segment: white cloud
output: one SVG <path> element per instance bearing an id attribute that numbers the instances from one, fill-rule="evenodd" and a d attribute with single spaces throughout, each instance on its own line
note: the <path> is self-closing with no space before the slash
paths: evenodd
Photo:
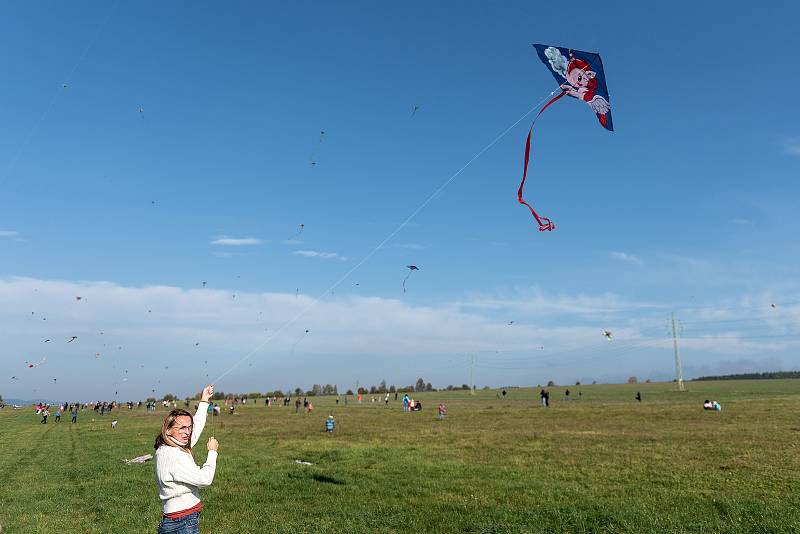
<path id="1" fill-rule="evenodd" d="M 19 235 L 19 232 L 15 231 L 7 230 L 0 230 L 0 237 L 15 237 Z"/>
<path id="2" fill-rule="evenodd" d="M 506 297 L 476 298 L 461 302 L 416 307 L 401 299 L 339 294 L 317 301 L 296 292 L 264 293 L 164 286 L 128 287 L 108 282 L 87 282 L 12 278 L 0 280 L 0 318 L 7 331 L 0 349 L 0 376 L 20 376 L 3 391 L 4 396 L 28 398 L 33 388 L 53 392 L 48 397 L 111 398 L 117 389 L 122 399 L 138 399 L 155 392 L 186 395 L 241 363 L 217 385 L 224 391 L 259 391 L 331 382 L 343 388 L 385 379 L 403 386 L 421 376 L 438 386 L 466 382 L 469 372 L 466 354 L 478 355 L 480 384 L 537 384 L 552 379 L 564 384 L 586 376 L 644 375 L 656 367 L 668 372 L 672 363 L 671 342 L 665 335 L 666 310 L 613 295 L 547 295 L 537 290 L 516 291 Z M 734 324 L 713 333 L 710 321 L 700 328 L 693 317 L 726 318 L 731 314 L 681 313 L 687 322 L 681 344 L 686 367 L 710 361 L 710 356 L 746 358 L 757 362 L 767 357 L 782 358 L 788 365 L 797 361 L 796 351 L 800 337 L 800 306 L 789 305 L 788 301 L 773 309 L 767 303 L 764 316 L 778 321 L 748 334 Z M 24 360 L 47 357 L 47 366 L 28 370 Z M 614 331 L 612 343 L 601 336 L 604 327 Z M 74 343 L 65 343 L 70 336 L 79 336 Z M 736 302 L 744 309 L 746 300 Z"/>
<path id="3" fill-rule="evenodd" d="M 337 259 L 345 262 L 348 258 L 340 255 L 334 252 L 325 252 L 310 250 L 296 250 L 292 252 L 293 255 L 297 255 L 305 257 L 313 257 L 325 259 Z"/>
<path id="4" fill-rule="evenodd" d="M 731 219 L 727 222 L 734 225 L 741 226 L 751 225 L 752 221 L 749 220 L 744 218 L 733 218 L 735 219 Z"/>
<path id="5" fill-rule="evenodd" d="M 788 138 L 783 140 L 783 145 L 785 152 L 791 155 L 800 156 L 800 138 L 796 137 L 792 138 Z"/>
<path id="6" fill-rule="evenodd" d="M 240 238 L 235 238 L 224 236 L 222 236 L 210 242 L 211 245 L 230 246 L 249 246 L 262 244 L 263 242 L 261 239 L 252 237 Z"/>
<path id="7" fill-rule="evenodd" d="M 629 263 L 637 265 L 642 265 L 643 261 L 638 257 L 634 255 L 623 252 L 611 252 L 610 254 L 613 258 Z"/>

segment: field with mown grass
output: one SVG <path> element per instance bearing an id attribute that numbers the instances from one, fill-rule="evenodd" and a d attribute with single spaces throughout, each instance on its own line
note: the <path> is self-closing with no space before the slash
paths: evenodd
<path id="1" fill-rule="evenodd" d="M 314 414 L 294 414 L 294 407 L 266 407 L 263 402 L 238 407 L 235 414 L 211 418 L 194 454 L 200 464 L 206 458 L 205 438 L 215 434 L 221 445 L 215 484 L 203 491 L 202 533 L 395 532 L 800 532 L 800 457 L 797 450 L 800 433 L 800 380 L 758 381 L 688 382 L 688 392 L 676 392 L 672 383 L 568 387 L 576 400 L 564 401 L 564 387 L 551 388 L 552 407 L 540 408 L 537 389 L 510 389 L 503 400 L 495 390 L 421 393 L 424 411 L 405 415 L 399 402 L 334 405 L 334 397 L 314 397 Z M 155 533 L 161 512 L 152 464 L 125 466 L 121 460 L 150 452 L 166 410 L 151 412 L 121 408 L 102 418 L 85 409 L 74 426 L 68 416 L 43 426 L 30 407 L 20 410 L 0 409 L 0 522 L 4 533 Z M 701 405 L 704 398 L 719 400 L 723 412 L 703 412 Z M 323 432 L 323 419 L 332 412 L 337 422 L 333 435 Z M 438 422 L 435 407 L 441 400 L 447 404 L 447 419 Z M 643 403 L 633 400 L 637 390 L 642 392 Z M 298 465 L 296 459 L 312 462 L 312 466 Z M 113 431 L 110 420 L 120 421 Z"/>

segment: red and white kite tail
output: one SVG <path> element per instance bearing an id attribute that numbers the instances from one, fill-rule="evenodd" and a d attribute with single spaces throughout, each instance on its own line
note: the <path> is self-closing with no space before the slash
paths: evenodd
<path id="1" fill-rule="evenodd" d="M 539 225 L 539 231 L 552 231 L 555 227 L 554 223 L 549 218 L 539 216 L 530 204 L 525 201 L 523 197 L 523 191 L 527 176 L 528 167 L 530 156 L 530 148 L 532 131 L 537 119 L 549 106 L 567 94 L 567 91 L 562 91 L 559 95 L 555 97 L 542 107 L 534 119 L 527 137 L 525 151 L 523 177 L 518 190 L 518 202 L 528 207 L 531 213 Z"/>

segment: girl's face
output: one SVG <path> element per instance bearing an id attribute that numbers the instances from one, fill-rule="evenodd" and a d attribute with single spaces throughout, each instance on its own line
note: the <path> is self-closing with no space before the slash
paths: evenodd
<path id="1" fill-rule="evenodd" d="M 188 444 L 191 437 L 193 420 L 188 416 L 180 416 L 175 419 L 173 426 L 169 428 L 167 434 L 182 446 L 184 446 Z"/>

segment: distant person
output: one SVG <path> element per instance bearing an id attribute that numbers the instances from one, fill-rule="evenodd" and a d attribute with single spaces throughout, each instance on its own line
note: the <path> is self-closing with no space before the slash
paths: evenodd
<path id="1" fill-rule="evenodd" d="M 40 412 L 42 416 L 41 424 L 47 424 L 47 419 L 49 415 L 49 411 L 46 406 Z"/>
<path id="2" fill-rule="evenodd" d="M 397 401 L 398 399 L 398 393 L 399 392 L 395 391 L 394 396 L 394 400 Z"/>
<path id="3" fill-rule="evenodd" d="M 389 401 L 389 393 L 386 393 L 384 401 L 385 402 L 385 406 L 388 407 Z"/>
<path id="4" fill-rule="evenodd" d="M 57 407 L 57 410 L 55 414 L 55 422 L 60 422 L 61 418 L 61 408 L 60 405 L 58 409 Z"/>
<path id="5" fill-rule="evenodd" d="M 325 429 L 327 433 L 333 433 L 335 425 L 334 417 L 333 415 L 329 415 L 325 422 Z"/>
<path id="6" fill-rule="evenodd" d="M 298 399 L 295 400 L 295 413 L 299 413 L 301 404 L 301 402 L 298 397 Z"/>
<path id="7" fill-rule="evenodd" d="M 405 393 L 402 400 L 403 406 L 403 411 L 408 413 L 409 409 L 410 397 L 406 394 Z"/>
<path id="8" fill-rule="evenodd" d="M 337 396 L 335 400 L 335 402 L 336 406 L 340 405 L 339 404 L 340 399 L 338 395 Z"/>
<path id="9" fill-rule="evenodd" d="M 565 400 L 570 400 L 570 393 L 569 389 L 566 389 L 565 394 Z"/>
<path id="10" fill-rule="evenodd" d="M 191 449 L 198 441 L 206 423 L 208 401 L 213 393 L 213 386 L 209 385 L 203 390 L 200 405 L 194 416 L 182 409 L 174 409 L 169 412 L 155 441 L 155 470 L 163 512 L 161 522 L 158 530 L 158 534 L 176 533 L 199 534 L 199 516 L 203 505 L 199 495 L 199 489 L 207 487 L 213 482 L 216 466 L 218 442 L 212 435 L 207 442 L 208 456 L 202 467 L 196 465 Z"/>
<path id="11" fill-rule="evenodd" d="M 73 408 L 71 412 L 71 423 L 75 423 L 77 422 L 78 410 L 77 406 Z"/>
<path id="12" fill-rule="evenodd" d="M 349 404 L 349 397 L 347 396 L 345 396 L 344 401 L 345 406 L 348 406 Z"/>
<path id="13" fill-rule="evenodd" d="M 547 406 L 547 402 L 546 397 L 547 399 L 547 393 L 545 389 L 540 390 L 540 402 L 542 407 L 546 407 Z"/>
<path id="14" fill-rule="evenodd" d="M 502 391 L 502 397 L 505 398 L 507 394 L 507 392 L 504 388 Z"/>
<path id="15" fill-rule="evenodd" d="M 235 408 L 234 404 L 231 404 L 229 407 L 229 415 L 233 415 L 235 410 Z"/>
<path id="16" fill-rule="evenodd" d="M 438 418 L 439 420 L 443 420 L 445 416 L 446 412 L 446 406 L 442 403 L 441 402 L 438 406 Z"/>
<path id="17" fill-rule="evenodd" d="M 307 409 L 307 413 L 310 414 L 312 413 L 314 409 L 313 404 L 310 400 L 308 403 Z"/>
<path id="18" fill-rule="evenodd" d="M 210 402 L 208 405 L 207 413 L 208 415 L 212 415 L 214 411 L 214 408 L 212 404 Z"/>
<path id="19" fill-rule="evenodd" d="M 638 402 L 640 402 L 642 401 L 642 397 L 640 392 L 638 390 L 635 398 Z"/>
<path id="20" fill-rule="evenodd" d="M 409 400 L 408 408 L 412 413 L 415 409 L 415 401 L 413 398 Z"/>

